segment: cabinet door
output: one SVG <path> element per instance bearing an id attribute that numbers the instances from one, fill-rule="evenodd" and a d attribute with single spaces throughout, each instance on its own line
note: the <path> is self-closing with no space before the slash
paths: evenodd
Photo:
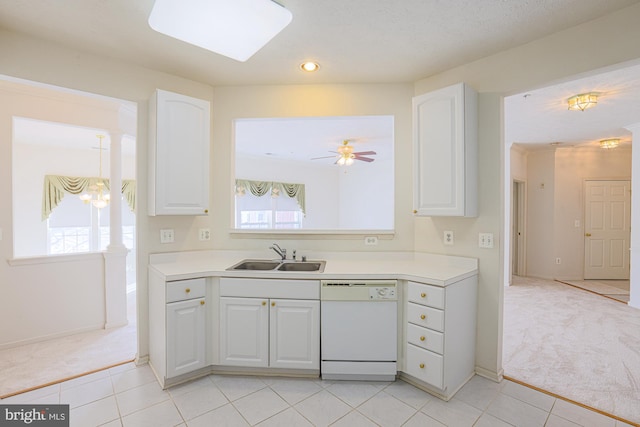
<path id="1" fill-rule="evenodd" d="M 149 215 L 205 215 L 209 208 L 209 169 L 210 121 L 210 105 L 207 101 L 157 89 L 151 113 L 150 157 L 152 161 L 150 165 Z"/>
<path id="2" fill-rule="evenodd" d="M 413 98 L 414 156 L 414 210 L 416 214 L 428 216 L 477 216 L 477 96 L 473 90 L 461 83 Z"/>
<path id="3" fill-rule="evenodd" d="M 280 368 L 319 369 L 320 357 L 319 347 L 320 343 L 320 305 L 319 301 L 301 300 L 289 300 L 271 299 L 270 304 L 270 366 Z"/>
<path id="4" fill-rule="evenodd" d="M 206 339 L 205 328 L 205 313 L 204 298 L 201 298 L 167 304 L 167 377 L 169 378 L 196 370 L 205 366 L 205 343 Z"/>
<path id="5" fill-rule="evenodd" d="M 263 367 L 268 366 L 268 357 L 269 311 L 267 306 L 268 300 L 256 298 L 234 298 L 222 297 L 220 301 L 220 364 L 225 365 Z"/>

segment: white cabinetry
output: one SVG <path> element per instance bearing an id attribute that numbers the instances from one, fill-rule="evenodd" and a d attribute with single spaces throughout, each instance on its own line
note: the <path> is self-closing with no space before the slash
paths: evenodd
<path id="1" fill-rule="evenodd" d="M 443 399 L 448 400 L 474 375 L 475 361 L 476 311 L 477 276 L 473 276 L 444 287 L 412 282 L 408 282 L 406 291 L 405 312 L 405 333 L 403 378 L 430 391 Z"/>
<path id="2" fill-rule="evenodd" d="M 207 345 L 206 310 L 206 279 L 202 278 L 165 282 L 160 276 L 150 270 L 149 291 L 149 322 L 150 338 L 149 361 L 162 387 L 167 387 L 173 378 L 189 378 L 189 374 L 207 366 L 206 349 Z"/>
<path id="3" fill-rule="evenodd" d="M 477 93 L 463 82 L 455 85 L 421 95 L 413 98 L 414 181 L 414 213 L 423 216 L 477 216 Z"/>
<path id="4" fill-rule="evenodd" d="M 210 116 L 210 102 L 162 90 L 156 90 L 150 101 L 149 158 L 149 215 L 204 215 L 208 213 L 209 205 L 209 174 Z"/>
<path id="5" fill-rule="evenodd" d="M 220 284 L 220 364 L 231 366 L 262 367 L 311 370 L 318 370 L 320 361 L 320 324 L 319 283 L 316 281 L 222 278 Z"/>

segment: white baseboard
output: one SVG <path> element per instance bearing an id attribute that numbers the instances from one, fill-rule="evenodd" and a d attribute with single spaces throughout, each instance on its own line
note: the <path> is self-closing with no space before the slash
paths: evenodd
<path id="1" fill-rule="evenodd" d="M 32 338 L 1 344 L 0 345 L 0 350 L 4 350 L 21 346 L 45 341 L 53 339 L 60 338 L 77 334 L 98 330 L 103 330 L 103 324 L 97 324 L 82 328 L 56 333 L 54 334 L 44 335 Z"/>
<path id="2" fill-rule="evenodd" d="M 502 381 L 503 379 L 504 371 L 502 368 L 498 373 L 476 366 L 475 369 L 476 374 L 483 377 L 498 383 Z"/>

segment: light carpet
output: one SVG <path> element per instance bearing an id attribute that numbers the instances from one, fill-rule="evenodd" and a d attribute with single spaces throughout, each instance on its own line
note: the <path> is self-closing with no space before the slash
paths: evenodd
<path id="1" fill-rule="evenodd" d="M 137 345 L 137 338 L 135 308 L 135 292 L 129 292 L 127 296 L 129 325 L 107 330 L 99 330 L 77 334 L 8 349 L 0 350 L 0 399 L 16 393 L 67 379 L 135 359 Z"/>
<path id="2" fill-rule="evenodd" d="M 640 424 L 640 311 L 619 302 L 552 281 L 516 277 L 513 284 L 505 289 L 504 300 L 504 321 L 503 364 L 505 375 L 583 404 Z"/>
<path id="3" fill-rule="evenodd" d="M 630 284 L 629 280 L 557 280 L 557 281 L 589 291 L 603 296 L 621 301 L 627 303 L 630 299 Z"/>

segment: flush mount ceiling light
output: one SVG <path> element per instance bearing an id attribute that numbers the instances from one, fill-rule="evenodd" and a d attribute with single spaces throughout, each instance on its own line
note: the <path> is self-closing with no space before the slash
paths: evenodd
<path id="1" fill-rule="evenodd" d="M 320 65 L 316 63 L 311 61 L 308 61 L 301 64 L 300 67 L 303 71 L 308 72 L 314 72 L 318 70 Z"/>
<path id="2" fill-rule="evenodd" d="M 580 94 L 572 97 L 567 100 L 569 110 L 579 110 L 583 111 L 596 105 L 598 100 L 598 93 L 590 92 L 591 93 Z"/>
<path id="3" fill-rule="evenodd" d="M 604 149 L 611 149 L 615 148 L 619 145 L 620 139 L 616 138 L 612 138 L 610 139 L 600 140 L 600 147 Z"/>
<path id="4" fill-rule="evenodd" d="M 292 13 L 280 5 L 270 0 L 156 0 L 148 21 L 151 28 L 158 32 L 242 62 L 246 61 L 288 25 L 292 19 Z"/>

